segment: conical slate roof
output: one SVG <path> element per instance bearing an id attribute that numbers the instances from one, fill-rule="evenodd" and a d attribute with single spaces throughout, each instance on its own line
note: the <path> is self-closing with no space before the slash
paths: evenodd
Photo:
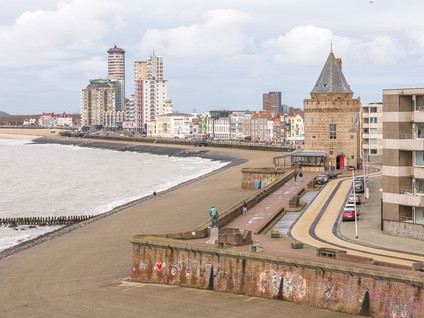
<path id="1" fill-rule="evenodd" d="M 331 51 L 329 56 L 317 81 L 311 93 L 353 93 L 344 76 L 341 70 L 341 68 L 334 55 Z"/>

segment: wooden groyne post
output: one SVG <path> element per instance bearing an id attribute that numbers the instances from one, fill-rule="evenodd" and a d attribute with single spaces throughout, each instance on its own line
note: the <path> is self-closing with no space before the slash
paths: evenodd
<path id="1" fill-rule="evenodd" d="M 78 216 L 73 216 L 41 217 L 22 217 L 4 218 L 0 218 L 0 224 L 5 225 L 10 225 L 14 226 L 23 225 L 29 225 L 50 226 L 65 225 L 78 223 L 89 219 L 93 217 L 93 215 L 82 215 Z"/>

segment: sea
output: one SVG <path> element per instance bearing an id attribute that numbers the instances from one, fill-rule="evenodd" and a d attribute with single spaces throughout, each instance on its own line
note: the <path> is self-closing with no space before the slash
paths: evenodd
<path id="1" fill-rule="evenodd" d="M 117 151 L 56 144 L 42 144 L 20 140 L 0 139 L 0 218 L 13 217 L 72 216 L 83 215 L 97 215 L 129 202 L 160 192 L 192 179 L 199 177 L 227 165 L 228 162 L 192 157 L 184 158 L 127 151 Z M 33 228 L 26 226 L 11 227 L 4 225 L 0 227 L 0 251 L 59 228 L 55 226 L 37 226 Z"/>

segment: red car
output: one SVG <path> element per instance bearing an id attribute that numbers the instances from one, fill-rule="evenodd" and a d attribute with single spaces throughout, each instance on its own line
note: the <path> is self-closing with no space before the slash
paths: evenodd
<path id="1" fill-rule="evenodd" d="M 343 211 L 342 220 L 345 221 L 354 221 L 355 219 L 355 211 L 350 209 L 347 209 Z"/>

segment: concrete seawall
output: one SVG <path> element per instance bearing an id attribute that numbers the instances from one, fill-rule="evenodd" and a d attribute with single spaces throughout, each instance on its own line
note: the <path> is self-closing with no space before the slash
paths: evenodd
<path id="1" fill-rule="evenodd" d="M 133 245 L 133 262 L 131 280 L 135 282 L 176 285 L 260 297 L 271 298 L 348 313 L 379 317 L 424 317 L 424 278 L 356 268 L 351 266 L 344 266 L 263 255 L 255 253 L 237 252 L 208 247 L 183 244 L 173 240 L 135 235 L 131 241 Z"/>

